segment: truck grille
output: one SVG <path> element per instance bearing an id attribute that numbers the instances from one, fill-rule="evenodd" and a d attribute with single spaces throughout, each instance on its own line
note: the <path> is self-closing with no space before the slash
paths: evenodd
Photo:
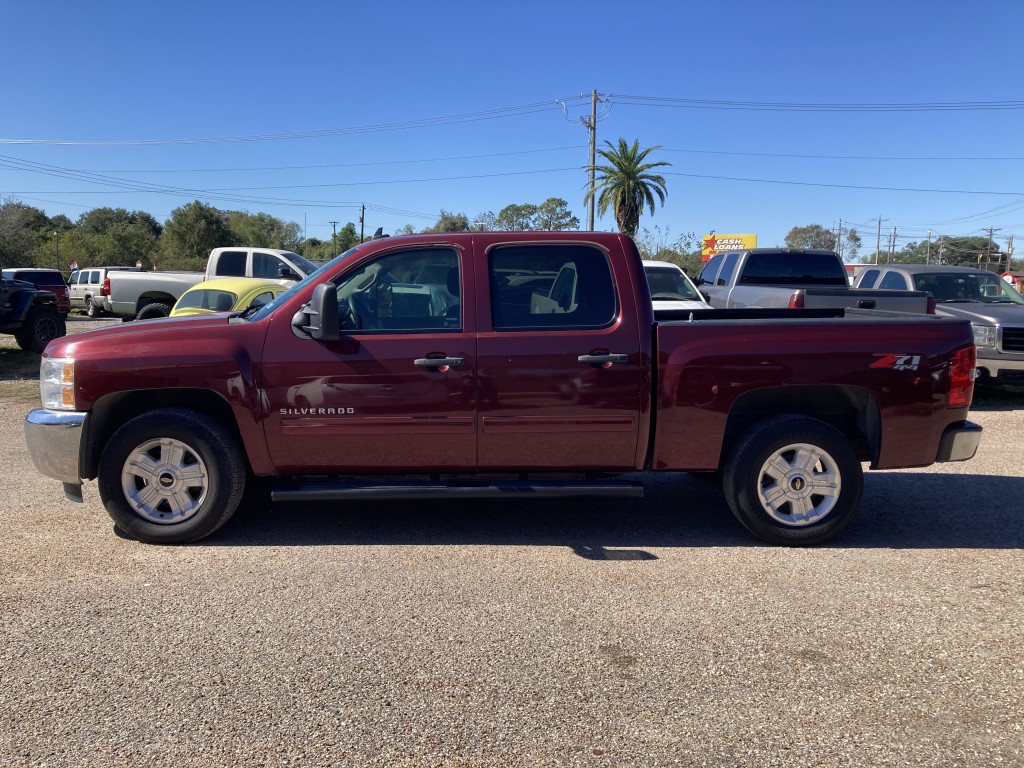
<path id="1" fill-rule="evenodd" d="M 1024 352 L 1024 326 L 1015 326 L 1011 327 L 1004 327 L 1002 333 L 1002 346 L 1004 351 L 1009 352 Z"/>

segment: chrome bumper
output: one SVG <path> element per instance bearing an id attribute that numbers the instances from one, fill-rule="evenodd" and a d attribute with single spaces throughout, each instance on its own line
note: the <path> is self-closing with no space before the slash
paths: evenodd
<path id="1" fill-rule="evenodd" d="M 37 470 L 42 474 L 65 484 L 65 493 L 71 497 L 75 493 L 68 486 L 77 486 L 80 498 L 81 477 L 79 463 L 81 436 L 86 413 L 37 409 L 27 415 L 24 428 L 29 453 Z"/>
<path id="2" fill-rule="evenodd" d="M 973 458 L 979 445 L 982 427 L 966 420 L 960 425 L 955 425 L 948 427 L 943 434 L 936 460 L 938 462 L 963 461 Z"/>

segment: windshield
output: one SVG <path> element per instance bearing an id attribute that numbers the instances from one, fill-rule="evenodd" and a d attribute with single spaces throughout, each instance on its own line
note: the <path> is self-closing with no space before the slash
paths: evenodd
<path id="1" fill-rule="evenodd" d="M 257 321 L 269 316 L 283 303 L 288 301 L 291 297 L 300 291 L 309 284 L 322 282 L 322 274 L 332 265 L 345 258 L 356 250 L 357 245 L 317 269 L 311 264 L 309 265 L 315 269 L 308 276 L 293 285 L 286 291 L 276 297 L 272 302 L 256 307 L 251 307 L 240 316 L 252 321 Z"/>
<path id="2" fill-rule="evenodd" d="M 686 275 L 677 269 L 666 267 L 645 267 L 645 271 L 648 281 L 652 299 L 687 300 L 699 300 L 699 296 Z"/>
<path id="3" fill-rule="evenodd" d="M 947 273 L 922 273 L 914 276 L 914 282 L 917 290 L 930 292 L 937 302 L 943 303 L 970 302 L 990 304 L 1024 304 L 1024 297 L 997 274 L 989 272 L 951 272 Z"/>

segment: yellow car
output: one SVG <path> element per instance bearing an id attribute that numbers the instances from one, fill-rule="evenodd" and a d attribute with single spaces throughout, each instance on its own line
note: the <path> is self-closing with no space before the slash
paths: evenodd
<path id="1" fill-rule="evenodd" d="M 170 313 L 171 317 L 187 316 L 222 312 L 243 311 L 255 303 L 267 304 L 290 287 L 277 281 L 257 278 L 234 277 L 232 278 L 218 278 L 202 282 L 188 289 L 178 300 Z"/>

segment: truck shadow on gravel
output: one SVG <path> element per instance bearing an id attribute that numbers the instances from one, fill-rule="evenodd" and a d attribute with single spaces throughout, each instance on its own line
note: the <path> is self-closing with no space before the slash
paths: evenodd
<path id="1" fill-rule="evenodd" d="M 271 503 L 268 497 L 250 497 L 225 528 L 199 545 L 226 546 L 431 545 L 540 546 L 568 547 L 586 560 L 657 560 L 652 548 L 765 546 L 734 521 L 716 482 L 675 474 L 643 478 L 647 494 L 644 499 L 579 499 L 441 500 L 430 502 Z M 1024 547 L 1024 512 L 1020 511 L 1024 490 L 1024 478 L 958 474 L 866 473 L 864 500 L 849 527 L 825 547 L 868 548 L 1014 549 Z"/>

